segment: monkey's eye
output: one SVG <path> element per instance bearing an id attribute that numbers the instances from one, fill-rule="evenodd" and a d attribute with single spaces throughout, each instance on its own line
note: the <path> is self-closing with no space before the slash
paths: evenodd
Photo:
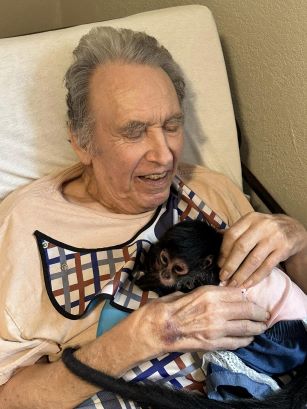
<path id="1" fill-rule="evenodd" d="M 179 273 L 183 272 L 183 267 L 182 267 L 179 265 L 175 265 L 173 266 L 173 270 L 175 273 Z"/>
<path id="2" fill-rule="evenodd" d="M 163 265 L 168 265 L 168 258 L 163 250 L 162 252 L 161 250 L 160 256 L 160 260 Z"/>

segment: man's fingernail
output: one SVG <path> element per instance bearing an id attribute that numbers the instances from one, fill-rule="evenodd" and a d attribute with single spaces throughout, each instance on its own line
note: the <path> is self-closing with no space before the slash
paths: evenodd
<path id="1" fill-rule="evenodd" d="M 227 281 L 221 281 L 220 284 L 220 286 L 224 286 L 223 287 L 227 285 Z"/>
<path id="2" fill-rule="evenodd" d="M 269 320 L 271 316 L 269 312 L 266 312 L 266 320 Z"/>

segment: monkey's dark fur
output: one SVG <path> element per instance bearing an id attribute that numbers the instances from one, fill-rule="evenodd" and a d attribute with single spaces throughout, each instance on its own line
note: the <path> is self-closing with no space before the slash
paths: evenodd
<path id="1" fill-rule="evenodd" d="M 166 294 L 179 290 L 183 292 L 187 292 L 201 285 L 218 285 L 220 281 L 219 278 L 219 268 L 217 264 L 217 260 L 222 242 L 222 235 L 215 231 L 214 228 L 198 220 L 180 222 L 169 229 L 158 242 L 151 245 L 143 266 L 144 274 L 136 283 L 143 291 L 153 290 L 159 293 Z"/>
<path id="2" fill-rule="evenodd" d="M 220 234 L 204 222 L 196 221 L 184 221 L 174 226 L 168 230 L 158 243 L 152 245 L 148 253 L 144 267 L 145 274 L 136 283 L 144 290 L 154 290 L 164 294 L 177 290 L 188 291 L 200 285 L 219 283 L 218 273 L 219 269 L 216 263 L 222 239 Z M 302 366 L 294 379 L 286 387 L 262 400 L 254 399 L 243 399 L 232 401 L 218 401 L 209 399 L 203 395 L 170 389 L 155 382 L 137 383 L 131 383 L 121 379 L 116 379 L 108 375 L 90 368 L 74 358 L 72 348 L 64 351 L 63 360 L 69 369 L 83 379 L 104 389 L 119 395 L 128 400 L 136 402 L 144 409 L 257 409 L 300 409 L 307 408 L 307 363 Z M 159 258 L 164 250 L 166 250 L 168 260 Z M 161 280 L 161 272 L 164 268 L 165 273 Z"/>

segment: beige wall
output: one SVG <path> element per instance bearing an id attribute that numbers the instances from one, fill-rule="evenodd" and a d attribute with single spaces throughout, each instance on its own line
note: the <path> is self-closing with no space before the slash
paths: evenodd
<path id="1" fill-rule="evenodd" d="M 297 217 L 307 226 L 307 93 L 305 61 L 307 60 L 307 0 L 203 0 L 197 2 L 206 5 L 211 9 L 215 17 L 221 37 L 228 69 L 236 114 L 244 136 L 242 155 L 245 162 L 290 215 Z M 143 0 L 27 0 L 23 2 L 16 0 L 1 0 L 0 19 L 0 37 L 39 31 L 93 21 L 104 20 L 123 16 L 146 10 L 177 5 L 196 3 L 191 1 Z"/>

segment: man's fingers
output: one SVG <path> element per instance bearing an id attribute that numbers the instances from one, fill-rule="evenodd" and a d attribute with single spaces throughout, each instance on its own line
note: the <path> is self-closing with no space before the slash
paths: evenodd
<path id="1" fill-rule="evenodd" d="M 254 339 L 253 337 L 226 337 L 219 340 L 218 341 L 218 346 L 214 349 L 217 350 L 234 350 L 248 346 Z"/>
<path id="2" fill-rule="evenodd" d="M 270 254 L 270 255 L 256 270 L 250 277 L 247 273 L 247 275 L 243 273 L 242 275 L 243 281 L 239 284 L 240 286 L 245 288 L 249 288 L 255 285 L 264 279 L 273 269 L 278 263 L 280 259 L 278 252 L 274 252 Z M 240 273 L 240 271 L 237 272 Z M 236 274 L 235 277 L 236 279 Z M 240 282 L 240 277 L 239 280 Z"/>
<path id="3" fill-rule="evenodd" d="M 224 234 L 224 236 L 220 251 L 218 263 L 221 268 L 220 277 L 222 281 L 228 280 L 238 268 L 245 258 L 254 248 L 258 244 L 259 239 L 255 233 L 249 230 L 245 223 L 241 223 L 243 224 L 234 225 L 228 230 Z"/>
<path id="4" fill-rule="evenodd" d="M 261 334 L 265 331 L 267 330 L 267 325 L 262 322 L 256 322 L 248 320 L 237 320 L 233 321 L 227 321 L 225 325 L 226 325 L 225 332 L 228 336 L 242 337 L 246 337 L 255 336 Z"/>
<path id="5" fill-rule="evenodd" d="M 245 285 L 249 287 L 258 282 L 268 274 L 272 268 L 278 264 L 281 260 L 286 260 L 306 245 L 306 230 L 296 221 L 284 215 L 268 215 L 252 212 L 243 217 L 223 233 L 223 240 L 219 259 L 218 263 L 221 268 L 220 275 L 221 281 L 227 281 L 227 285 L 238 286 Z"/>
<path id="6" fill-rule="evenodd" d="M 251 251 L 230 278 L 228 285 L 238 287 L 248 282 L 251 277 L 260 269 L 264 276 L 257 276 L 261 279 L 268 275 L 273 268 L 278 263 L 278 259 L 275 253 L 270 254 L 271 250 L 265 243 L 260 243 Z M 248 285 L 249 288 L 252 285 Z"/>
<path id="7" fill-rule="evenodd" d="M 224 236 L 227 235 L 230 241 L 234 241 L 238 239 L 250 226 L 252 222 L 252 220 L 250 220 L 250 215 L 254 214 L 254 211 L 243 216 L 238 220 L 229 228 L 223 230 L 219 230 Z M 224 248 L 229 250 L 228 245 L 224 243 Z"/>
<path id="8" fill-rule="evenodd" d="M 251 302 L 245 301 L 243 302 L 234 302 L 230 304 L 225 312 L 225 318 L 231 323 L 242 320 L 250 320 L 254 322 L 264 322 L 268 320 L 270 316 L 269 312 L 257 305 Z"/>

